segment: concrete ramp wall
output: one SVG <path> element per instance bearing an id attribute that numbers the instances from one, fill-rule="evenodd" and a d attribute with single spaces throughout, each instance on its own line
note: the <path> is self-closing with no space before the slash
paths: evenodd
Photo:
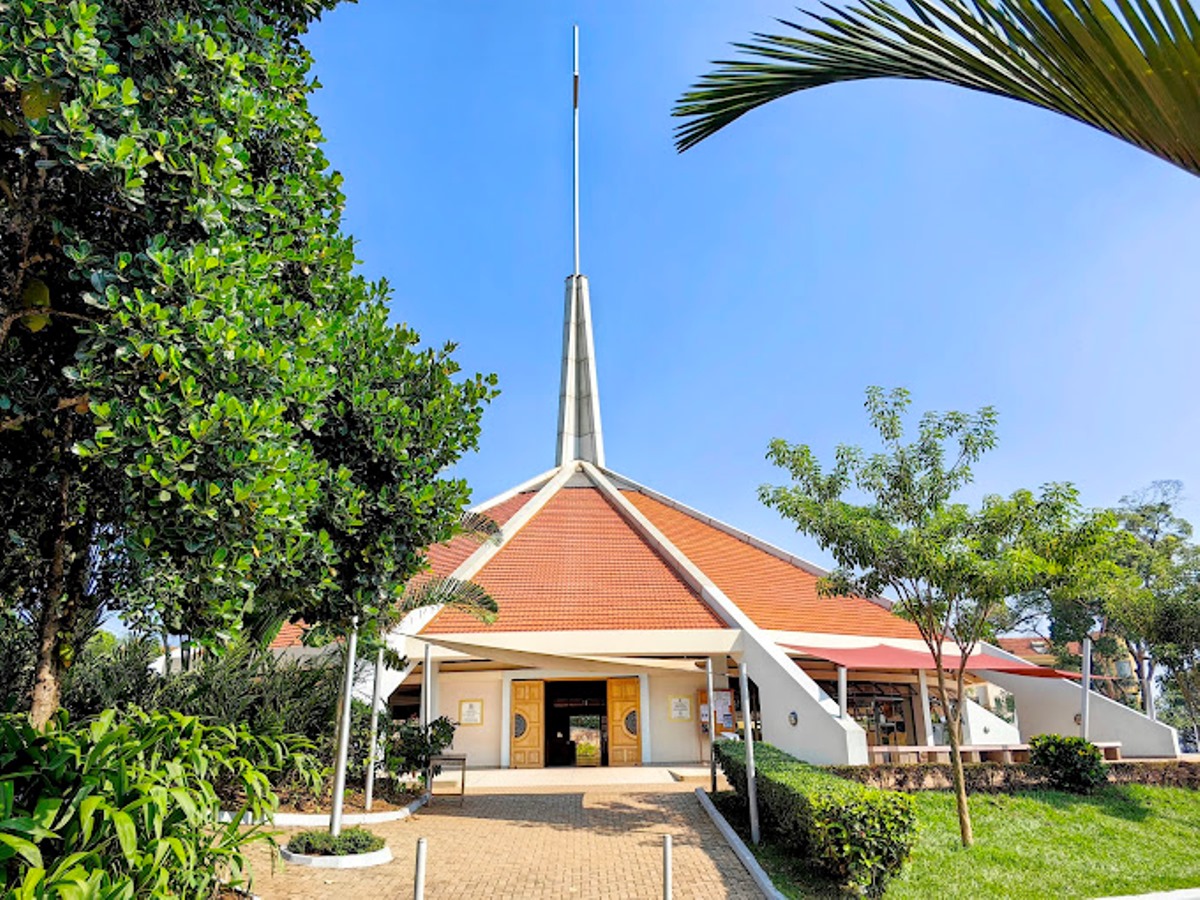
<path id="1" fill-rule="evenodd" d="M 963 742 L 968 745 L 1009 744 L 1021 743 L 1020 733 L 1017 726 L 1004 720 L 974 701 L 968 698 L 963 709 Z"/>
<path id="2" fill-rule="evenodd" d="M 1081 711 L 1082 685 L 1072 680 L 1053 678 L 1035 678 L 989 671 L 987 680 L 1009 691 L 1016 699 L 1016 709 L 1022 742 L 1042 733 L 1054 733 L 1071 736 L 1080 735 L 1080 727 L 1075 718 Z M 1120 741 L 1122 745 L 1122 755 L 1126 757 L 1174 757 L 1178 755 L 1178 738 L 1174 728 L 1152 720 L 1140 712 L 1093 692 L 1089 701 L 1089 739 L 1098 742 Z"/>
<path id="3" fill-rule="evenodd" d="M 797 758 L 813 764 L 866 764 L 867 746 L 865 732 L 851 719 L 839 719 L 836 703 L 825 696 L 817 684 L 776 645 L 751 631 L 743 631 L 741 654 L 750 678 L 758 688 L 763 739 Z M 792 725 L 789 718 L 794 711 L 798 723 Z"/>

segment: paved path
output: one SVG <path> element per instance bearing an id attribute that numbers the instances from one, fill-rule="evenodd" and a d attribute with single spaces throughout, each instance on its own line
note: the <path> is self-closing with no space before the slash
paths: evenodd
<path id="1" fill-rule="evenodd" d="M 468 795 L 460 809 L 456 800 L 439 799 L 410 819 L 370 827 L 386 838 L 396 858 L 385 866 L 356 870 L 322 870 L 279 864 L 272 876 L 266 851 L 255 851 L 256 891 L 266 900 L 308 900 L 314 898 L 392 900 L 411 897 L 417 837 L 428 838 L 427 900 L 460 900 L 592 898 L 599 900 L 654 900 L 661 897 L 662 834 L 672 833 L 674 846 L 674 898 L 761 900 L 761 894 L 698 804 L 690 785 L 680 784 L 677 789 L 606 785 L 559 793 Z"/>

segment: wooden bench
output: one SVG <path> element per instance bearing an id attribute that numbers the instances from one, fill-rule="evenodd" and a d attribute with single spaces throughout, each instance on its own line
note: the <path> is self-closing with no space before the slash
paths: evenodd
<path id="1" fill-rule="evenodd" d="M 951 747 L 947 745 L 908 745 L 904 746 L 876 745 L 868 748 L 869 760 L 871 764 L 893 763 L 898 764 L 928 762 L 950 762 Z M 980 762 L 1023 763 L 1029 761 L 1030 749 L 1028 744 L 1006 744 L 1002 745 L 960 745 L 964 762 Z M 1120 761 L 1122 743 L 1118 742 L 1093 742 L 1107 761 Z"/>

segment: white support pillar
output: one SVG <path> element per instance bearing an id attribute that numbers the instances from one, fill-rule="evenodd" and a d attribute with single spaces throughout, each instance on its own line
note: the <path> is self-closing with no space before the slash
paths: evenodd
<path id="1" fill-rule="evenodd" d="M 706 682 L 708 713 L 707 729 L 708 733 L 708 746 L 711 781 L 711 791 L 716 794 L 717 788 L 717 764 L 714 751 L 716 719 L 715 713 L 714 676 L 712 658 L 708 657 L 706 661 Z"/>
<path id="2" fill-rule="evenodd" d="M 1081 685 L 1082 689 L 1080 723 L 1080 736 L 1085 740 L 1089 740 L 1089 720 L 1091 685 L 1092 642 L 1090 637 L 1084 637 L 1082 644 L 1082 680 Z"/>
<path id="3" fill-rule="evenodd" d="M 837 666 L 839 717 L 843 719 L 847 718 L 848 702 L 848 670 L 846 666 Z"/>
<path id="4" fill-rule="evenodd" d="M 751 835 L 752 842 L 756 845 L 760 843 L 760 833 L 757 797 L 756 774 L 754 759 L 754 744 L 750 701 L 749 680 L 747 666 L 744 662 L 739 665 L 739 680 L 744 726 L 744 738 L 746 754 L 747 786 Z"/>
<path id="5" fill-rule="evenodd" d="M 344 794 L 352 710 L 355 663 L 356 662 L 358 617 L 354 615 L 348 637 L 344 681 L 336 746 L 335 767 L 332 802 L 329 829 L 331 836 L 336 837 L 340 835 L 342 826 Z"/>
<path id="6" fill-rule="evenodd" d="M 370 733 L 366 774 L 365 795 L 364 805 L 365 811 L 371 811 L 373 803 L 373 796 L 378 747 L 378 721 L 381 703 L 381 683 L 384 664 L 384 651 L 382 647 L 378 651 L 376 658 L 371 709 Z"/>
<path id="7" fill-rule="evenodd" d="M 431 644 L 425 643 L 422 673 L 422 683 L 420 713 L 420 723 L 423 728 L 427 728 L 432 720 L 432 707 L 430 701 L 432 686 L 431 667 Z"/>
<path id="8" fill-rule="evenodd" d="M 927 672 L 922 668 L 918 673 L 919 697 L 921 707 L 920 711 L 926 746 L 934 746 L 935 742 L 932 729 L 932 719 Z"/>

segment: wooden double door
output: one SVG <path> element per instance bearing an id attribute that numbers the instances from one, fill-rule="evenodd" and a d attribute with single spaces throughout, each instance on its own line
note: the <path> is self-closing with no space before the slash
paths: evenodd
<path id="1" fill-rule="evenodd" d="M 541 680 L 514 680 L 512 684 L 510 724 L 510 765 L 514 768 L 540 768 L 546 765 L 546 701 L 545 682 Z M 641 763 L 641 733 L 643 725 L 640 707 L 640 681 L 637 677 L 607 678 L 606 701 L 608 766 L 633 766 Z"/>

